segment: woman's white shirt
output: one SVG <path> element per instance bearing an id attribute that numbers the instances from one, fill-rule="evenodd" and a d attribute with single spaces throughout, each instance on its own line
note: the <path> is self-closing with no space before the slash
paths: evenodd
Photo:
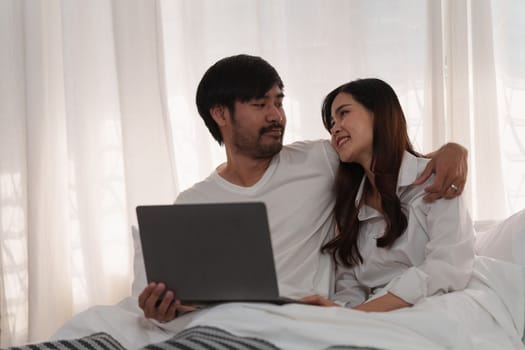
<path id="1" fill-rule="evenodd" d="M 335 291 L 332 297 L 337 303 L 350 307 L 355 306 L 390 292 L 409 303 L 414 304 L 428 296 L 464 289 L 468 282 L 472 273 L 474 257 L 474 233 L 471 218 L 461 196 L 451 199 L 441 199 L 431 202 L 422 200 L 426 193 L 423 189 L 432 182 L 432 177 L 424 184 L 417 186 L 411 185 L 422 172 L 429 160 L 416 157 L 405 151 L 398 178 L 397 193 L 400 199 L 403 211 L 407 216 L 408 224 L 404 233 L 399 237 L 391 248 L 381 248 L 376 246 L 376 240 L 384 234 L 385 222 L 380 212 L 366 205 L 362 205 L 358 214 L 360 225 L 358 245 L 364 263 L 350 268 L 339 266 L 336 271 Z M 364 177 L 356 199 L 356 206 L 360 202 L 364 185 Z"/>

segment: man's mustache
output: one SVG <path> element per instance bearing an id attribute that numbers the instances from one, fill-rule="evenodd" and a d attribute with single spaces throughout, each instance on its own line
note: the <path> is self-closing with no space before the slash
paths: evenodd
<path id="1" fill-rule="evenodd" d="M 284 126 L 280 123 L 275 122 L 277 123 L 272 123 L 271 125 L 264 127 L 260 129 L 260 135 L 262 135 L 267 132 L 269 132 L 275 129 L 280 129 L 282 133 L 284 130 Z"/>

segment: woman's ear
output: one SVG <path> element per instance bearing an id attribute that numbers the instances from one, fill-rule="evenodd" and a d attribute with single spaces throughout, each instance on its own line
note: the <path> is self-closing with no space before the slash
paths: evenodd
<path id="1" fill-rule="evenodd" d="M 217 123 L 219 127 L 225 126 L 227 121 L 227 116 L 226 118 L 227 111 L 226 107 L 222 105 L 216 105 L 210 108 L 210 113 L 215 122 Z"/>

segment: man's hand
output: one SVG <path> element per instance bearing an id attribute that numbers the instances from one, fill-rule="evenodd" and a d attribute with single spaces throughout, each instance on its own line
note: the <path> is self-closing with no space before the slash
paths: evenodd
<path id="1" fill-rule="evenodd" d="M 322 296 L 318 295 L 312 295 L 301 298 L 301 301 L 305 302 L 312 305 L 325 306 L 339 306 L 339 305 L 328 299 Z"/>
<path id="2" fill-rule="evenodd" d="M 424 188 L 428 193 L 423 199 L 427 201 L 433 201 L 440 198 L 452 198 L 461 194 L 464 188 L 466 182 L 468 170 L 468 151 L 460 145 L 455 143 L 448 143 L 435 152 L 429 155 L 432 158 L 423 172 L 412 184 L 419 185 L 423 183 L 429 178 L 432 173 L 436 174 L 434 182 L 431 186 Z"/>
<path id="3" fill-rule="evenodd" d="M 175 294 L 171 291 L 167 291 L 162 299 L 160 299 L 165 289 L 165 285 L 162 283 L 156 283 L 152 282 L 146 287 L 140 295 L 138 300 L 139 306 L 143 311 L 146 318 L 150 318 L 163 323 L 168 322 L 176 318 L 178 312 L 188 312 L 196 310 L 194 307 L 182 305 L 180 300 L 175 300 Z"/>

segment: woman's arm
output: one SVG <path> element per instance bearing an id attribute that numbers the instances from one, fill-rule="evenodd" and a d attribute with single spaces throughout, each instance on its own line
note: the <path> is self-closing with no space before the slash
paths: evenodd
<path id="1" fill-rule="evenodd" d="M 387 294 L 355 307 L 353 309 L 361 311 L 370 312 L 384 312 L 391 311 L 402 308 L 411 306 L 413 305 L 391 293 L 387 293 Z"/>
<path id="2" fill-rule="evenodd" d="M 364 302 L 367 298 L 370 291 L 360 283 L 355 276 L 354 270 L 351 268 L 346 268 L 338 265 L 336 268 L 335 277 L 335 283 L 334 294 L 330 296 L 330 300 L 320 295 L 312 295 L 302 298 L 301 300 L 312 305 L 327 306 L 342 306 L 349 307 L 353 305 L 358 305 Z"/>
<path id="3" fill-rule="evenodd" d="M 412 219 L 423 226 L 413 226 L 408 228 L 415 235 L 427 235 L 429 240 L 426 245 L 414 248 L 425 250 L 414 255 L 424 254 L 424 259 L 421 263 L 411 267 L 395 278 L 385 287 L 386 294 L 355 307 L 353 309 L 371 312 L 388 311 L 411 306 L 423 298 L 436 294 L 449 292 L 464 289 L 471 277 L 474 258 L 474 237 L 470 217 L 461 197 L 448 200 L 439 200 L 432 203 L 426 203 L 420 200 L 418 205 L 413 206 L 410 215 L 417 217 Z"/>
<path id="4" fill-rule="evenodd" d="M 409 303 L 391 293 L 387 293 L 387 294 L 370 301 L 366 303 L 360 304 L 352 309 L 362 311 L 369 312 L 386 312 L 391 311 L 402 308 L 411 306 L 413 305 Z M 318 295 L 312 295 L 300 299 L 305 302 L 313 305 L 324 306 L 341 306 L 340 304 Z"/>
<path id="5" fill-rule="evenodd" d="M 424 203 L 420 198 L 417 203 L 412 203 L 411 216 L 407 233 L 409 238 L 426 234 L 428 241 L 422 246 L 416 245 L 411 249 L 417 249 L 413 253 L 414 258 L 420 261 L 406 270 L 399 276 L 395 278 L 385 287 L 385 291 L 392 293 L 409 303 L 414 304 L 423 298 L 434 295 L 464 289 L 467 285 L 472 273 L 474 258 L 474 237 L 472 223 L 466 207 L 461 197 L 448 200 L 441 199 L 431 203 Z"/>
<path id="6" fill-rule="evenodd" d="M 357 279 L 353 268 L 349 268 L 338 265 L 335 272 L 335 283 L 334 294 L 329 298 L 334 301 L 339 305 L 349 307 L 362 304 L 368 297 L 370 293 L 369 289 L 361 284 Z"/>

